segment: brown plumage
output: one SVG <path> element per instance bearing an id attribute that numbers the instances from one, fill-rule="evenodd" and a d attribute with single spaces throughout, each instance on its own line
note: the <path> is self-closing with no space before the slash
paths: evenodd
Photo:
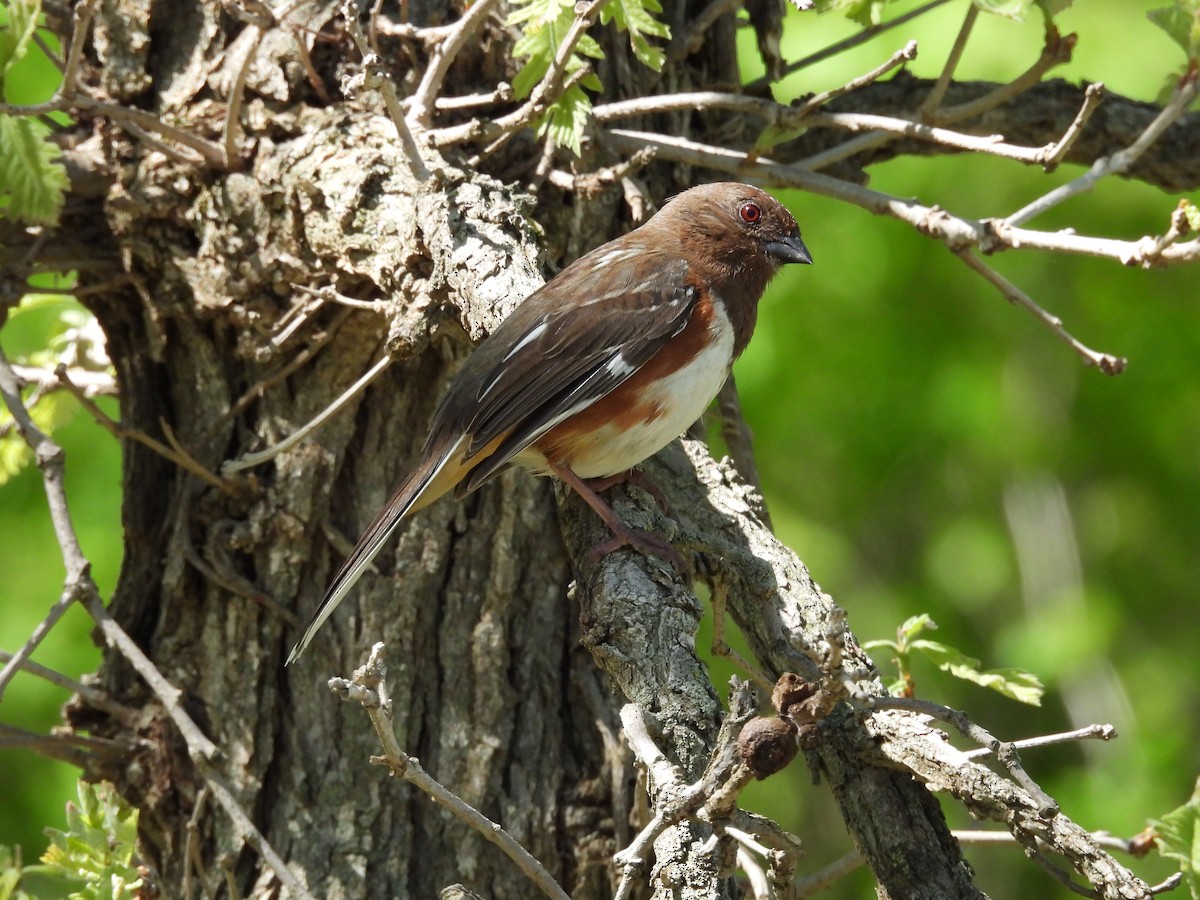
<path id="1" fill-rule="evenodd" d="M 581 257 L 524 301 L 469 357 L 435 413 L 420 462 L 364 534 L 336 576 L 288 661 L 295 661 L 403 519 L 454 488 L 460 495 L 474 490 L 513 463 L 539 474 L 556 474 L 582 495 L 614 532 L 617 542 L 664 555 L 663 541 L 631 531 L 583 481 L 620 474 L 654 454 L 698 419 L 716 395 L 753 332 L 759 298 L 781 264 L 812 262 L 791 213 L 766 193 L 747 184 L 719 183 L 696 187 L 677 195 L 641 227 Z"/>

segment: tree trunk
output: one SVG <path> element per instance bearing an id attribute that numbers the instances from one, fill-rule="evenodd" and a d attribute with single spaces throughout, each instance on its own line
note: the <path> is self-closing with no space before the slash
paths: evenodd
<path id="1" fill-rule="evenodd" d="M 634 767 L 618 735 L 619 690 L 655 717 L 664 750 L 692 778 L 703 769 L 721 718 L 721 707 L 691 644 L 700 606 L 684 585 L 664 579 L 656 562 L 623 557 L 604 573 L 633 572 L 637 581 L 613 581 L 586 566 L 576 591 L 551 483 L 511 472 L 462 502 L 441 501 L 408 521 L 296 667 L 282 667 L 288 650 L 348 548 L 413 464 L 443 386 L 470 347 L 540 282 L 540 258 L 570 258 L 627 228 L 618 185 L 567 200 L 549 189 L 534 200 L 500 178 L 526 174 L 541 145 L 526 135 L 478 171 L 461 171 L 431 157 L 432 181 L 414 180 L 377 95 L 364 94 L 357 105 L 321 103 L 296 55 L 295 41 L 305 41 L 327 90 L 354 52 L 343 38 L 333 51 L 312 33 L 339 34 L 330 3 L 299 3 L 282 26 L 243 25 L 214 4 L 111 2 L 98 14 L 99 77 L 112 94 L 215 141 L 245 54 L 253 54 L 241 113 L 240 170 L 205 169 L 174 159 L 102 121 L 72 160 L 93 160 L 102 179 L 89 195 L 81 169 L 64 225 L 64 257 L 78 266 L 86 298 L 108 334 L 127 427 L 178 445 L 208 472 L 286 438 L 322 411 L 386 354 L 395 362 L 318 430 L 268 462 L 230 475 L 219 488 L 132 440 L 124 440 L 125 560 L 111 613 L 184 696 L 185 707 L 223 753 L 216 764 L 263 836 L 318 897 L 431 897 L 456 881 L 495 899 L 531 895 L 530 883 L 505 857 L 430 801 L 367 763 L 379 746 L 362 710 L 331 695 L 324 684 L 360 664 L 373 642 L 385 641 L 398 740 L 433 775 L 524 843 L 575 899 L 612 896 L 618 874 L 610 859 L 637 828 Z M 89 775 L 111 779 L 142 811 L 141 828 L 166 896 L 205 895 L 278 896 L 277 877 L 216 803 L 155 698 L 117 652 L 108 653 L 99 678 L 117 701 L 146 709 L 133 758 L 99 761 Z M 864 738 L 852 722 L 821 751 L 821 764 L 867 856 L 895 861 L 877 873 L 888 896 L 974 896 L 966 869 L 929 793 L 906 775 L 863 766 L 855 748 Z M 732 17 L 724 16 L 706 35 L 703 53 L 674 55 L 661 77 L 632 61 L 626 38 L 607 37 L 600 75 L 613 96 L 645 94 L 658 79 L 674 88 L 737 84 Z M 658 896 L 726 896 L 736 892 L 719 860 L 700 851 L 710 832 L 695 822 L 661 837 L 651 882 Z M 509 36 L 495 26 L 454 64 L 456 93 L 513 77 Z M 694 180 L 683 167 L 657 166 L 643 184 L 656 201 Z M 76 710 L 74 723 L 102 735 L 129 736 L 94 710 Z M 705 496 L 691 464 L 675 450 L 665 466 L 692 485 L 689 504 Z M 663 15 L 679 36 L 704 3 L 672 3 Z M 301 290 L 326 288 L 374 308 L 358 309 Z M 454 21 L 458 11 L 413 6 L 422 21 Z M 763 650 L 775 674 L 804 660 Z M 641 603 L 646 620 L 634 620 L 627 600 Z M 877 810 L 905 810 L 902 825 Z M 575 559 L 588 544 L 573 533 Z M 811 596 L 833 608 L 806 579 Z"/>

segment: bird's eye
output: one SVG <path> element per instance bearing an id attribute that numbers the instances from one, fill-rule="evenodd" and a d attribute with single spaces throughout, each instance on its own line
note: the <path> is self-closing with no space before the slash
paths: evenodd
<path id="1" fill-rule="evenodd" d="M 745 224 L 753 224 L 759 221 L 762 215 L 762 210 L 756 203 L 746 203 L 740 208 L 739 213 L 740 217 Z"/>

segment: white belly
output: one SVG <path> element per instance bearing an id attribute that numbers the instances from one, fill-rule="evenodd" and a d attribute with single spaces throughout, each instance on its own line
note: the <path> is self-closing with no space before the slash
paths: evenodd
<path id="1" fill-rule="evenodd" d="M 591 449 L 573 456 L 572 469 L 582 478 L 603 477 L 625 471 L 653 455 L 681 434 L 703 415 L 727 379 L 732 362 L 734 341 L 732 327 L 721 307 L 717 306 L 710 326 L 711 344 L 683 368 L 650 384 L 642 402 L 658 406 L 663 412 L 652 420 L 623 429 L 607 425 L 589 444 Z"/>

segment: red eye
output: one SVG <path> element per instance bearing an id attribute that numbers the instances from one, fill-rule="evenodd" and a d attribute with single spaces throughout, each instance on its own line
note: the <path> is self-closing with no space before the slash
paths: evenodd
<path id="1" fill-rule="evenodd" d="M 743 222 L 749 224 L 753 224 L 759 221 L 762 215 L 762 210 L 757 204 L 751 203 L 747 203 L 740 208 L 739 213 Z"/>

